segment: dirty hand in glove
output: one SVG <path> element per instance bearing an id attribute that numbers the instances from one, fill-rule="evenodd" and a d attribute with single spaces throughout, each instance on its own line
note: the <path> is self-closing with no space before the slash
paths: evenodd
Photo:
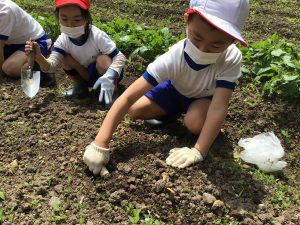
<path id="1" fill-rule="evenodd" d="M 181 148 L 175 148 L 170 150 L 169 155 L 166 160 L 166 163 L 169 165 L 174 166 L 172 167 L 184 168 L 196 163 L 203 161 L 204 158 L 198 149 L 194 148 L 183 147 Z"/>
<path id="2" fill-rule="evenodd" d="M 93 142 L 91 144 L 87 146 L 84 154 L 83 159 L 86 164 L 89 168 L 90 171 L 93 172 L 94 175 L 96 175 L 100 173 L 100 176 L 104 176 L 108 174 L 109 173 L 106 167 L 107 162 L 108 163 L 110 156 L 110 154 L 111 150 L 107 148 L 103 148 L 98 146 Z"/>
<path id="3" fill-rule="evenodd" d="M 116 86 L 115 87 L 115 82 L 118 77 L 118 73 L 112 69 L 109 68 L 106 73 L 99 78 L 95 83 L 93 87 L 94 91 L 95 90 L 100 86 L 99 102 L 102 102 L 104 98 L 105 105 L 106 104 L 108 105 L 112 103 L 112 99 Z"/>

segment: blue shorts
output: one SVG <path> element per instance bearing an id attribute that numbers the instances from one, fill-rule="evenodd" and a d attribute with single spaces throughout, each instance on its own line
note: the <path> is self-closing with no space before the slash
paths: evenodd
<path id="1" fill-rule="evenodd" d="M 89 76 L 88 87 L 93 87 L 93 86 L 99 77 L 99 74 L 96 68 L 96 62 L 89 64 L 87 68 Z"/>
<path id="2" fill-rule="evenodd" d="M 197 100 L 197 98 L 189 98 L 184 96 L 177 91 L 173 85 L 172 85 L 170 80 L 165 80 L 165 81 L 159 84 L 152 89 L 144 95 L 147 97 L 152 101 L 159 105 L 167 114 L 167 115 L 174 116 L 181 116 L 182 114 L 186 114 L 188 109 L 190 105 L 193 101 Z M 203 97 L 210 100 L 212 99 L 212 95 L 207 97 Z"/>
<path id="3" fill-rule="evenodd" d="M 94 87 L 93 86 L 100 76 L 96 68 L 96 62 L 89 64 L 87 68 L 89 76 L 88 86 L 90 87 Z M 123 71 L 122 69 L 120 76 L 117 81 L 117 85 L 123 78 Z"/>
<path id="4" fill-rule="evenodd" d="M 89 64 L 87 68 L 88 73 L 89 77 L 89 81 L 86 81 L 85 84 L 88 87 L 93 87 L 95 83 L 98 79 L 100 76 L 96 68 L 96 62 Z M 64 69 L 65 73 L 70 77 L 68 78 L 75 79 L 79 76 L 78 72 L 74 69 L 68 70 Z M 123 78 L 123 71 L 122 69 L 120 76 L 116 82 L 116 86 Z"/>
<path id="5" fill-rule="evenodd" d="M 4 48 L 4 59 L 6 59 L 10 57 L 13 53 L 17 51 L 21 51 L 24 52 L 25 50 L 25 43 L 23 44 L 15 44 L 5 45 Z M 38 44 L 41 50 L 42 55 L 46 57 L 47 56 L 50 54 L 50 49 L 48 49 L 47 39 L 49 39 L 47 33 L 40 38 L 36 40 L 35 40 Z"/>

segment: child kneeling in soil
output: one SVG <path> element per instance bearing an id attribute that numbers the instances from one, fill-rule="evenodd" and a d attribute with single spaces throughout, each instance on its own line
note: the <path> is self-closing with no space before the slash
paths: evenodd
<path id="1" fill-rule="evenodd" d="M 15 3 L 9 0 L 0 0 L 0 74 L 15 78 L 20 77 L 21 73 L 21 69 L 27 62 L 27 57 L 24 51 L 24 46 L 27 40 L 34 40 L 40 48 L 42 56 L 47 56 L 50 52 L 51 42 L 41 25 L 31 16 L 27 13 Z M 50 86 L 54 85 L 54 79 L 48 74 L 43 74 L 41 78 L 41 86 Z"/>
<path id="2" fill-rule="evenodd" d="M 249 0 L 191 0 L 189 10 L 183 15 L 187 26 L 187 38 L 180 41 L 149 65 L 145 73 L 131 85 L 125 91 L 117 100 L 109 111 L 94 141 L 86 147 L 83 159 L 93 173 L 103 175 L 108 172 L 105 166 L 109 162 L 110 152 L 109 145 L 113 132 L 127 112 L 134 119 L 150 119 L 164 117 L 171 117 L 184 114 L 184 123 L 187 129 L 199 137 L 193 147 L 173 148 L 166 160 L 167 164 L 179 168 L 183 168 L 202 161 L 208 153 L 209 149 L 220 130 L 226 116 L 230 99 L 237 82 L 241 74 L 241 51 L 235 46 L 236 41 L 246 46 L 246 42 L 242 39 L 241 31 L 249 12 Z"/>
<path id="3" fill-rule="evenodd" d="M 100 103 L 104 100 L 106 107 L 110 107 L 113 101 L 113 97 L 116 89 L 116 85 L 122 78 L 122 71 L 126 61 L 125 57 L 119 50 L 114 42 L 109 38 L 107 34 L 96 27 L 92 25 L 92 20 L 89 10 L 90 4 L 90 0 L 56 0 L 56 14 L 59 22 L 61 33 L 54 44 L 54 48 L 49 58 L 47 59 L 41 55 L 37 43 L 27 43 L 25 48 L 28 54 L 33 48 L 35 52 L 35 60 L 40 66 L 43 71 L 55 72 L 61 65 L 68 76 L 73 80 L 74 84 L 72 88 L 65 92 L 65 96 L 84 97 L 88 95 L 89 87 L 96 89 L 100 86 L 101 88 L 99 98 Z"/>

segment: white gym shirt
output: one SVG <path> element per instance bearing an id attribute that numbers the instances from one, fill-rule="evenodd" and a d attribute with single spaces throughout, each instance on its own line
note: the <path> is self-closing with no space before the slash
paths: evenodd
<path id="1" fill-rule="evenodd" d="M 0 0 L 0 40 L 4 40 L 6 44 L 23 44 L 30 39 L 35 40 L 41 38 L 45 33 L 42 27 L 35 19 L 16 4 L 10 0 Z"/>
<path id="2" fill-rule="evenodd" d="M 240 71 L 242 55 L 239 49 L 233 44 L 228 47 L 218 58 L 217 62 L 197 71 L 190 67 L 184 56 L 185 39 L 180 41 L 171 47 L 170 47 L 169 51 L 160 56 L 147 67 L 148 76 L 153 77 L 158 84 L 166 80 L 171 80 L 171 82 L 178 92 L 189 98 L 199 98 L 213 95 L 215 89 L 218 82 L 218 87 L 233 89 L 238 80 L 241 75 L 241 71 Z M 144 77 L 149 81 L 147 78 L 144 73 Z"/>
<path id="3" fill-rule="evenodd" d="M 117 49 L 116 45 L 109 37 L 106 33 L 93 25 L 91 25 L 90 33 L 89 34 L 88 39 L 79 42 L 67 36 L 67 35 L 62 32 L 54 44 L 54 48 L 49 58 L 51 64 L 50 71 L 53 72 L 59 67 L 65 54 L 69 54 L 79 63 L 83 66 L 87 68 L 89 64 L 95 62 L 98 55 L 103 54 L 109 55 L 113 60 L 112 64 L 109 68 L 113 69 L 115 71 L 120 74 L 125 64 L 126 59 L 122 53 Z"/>

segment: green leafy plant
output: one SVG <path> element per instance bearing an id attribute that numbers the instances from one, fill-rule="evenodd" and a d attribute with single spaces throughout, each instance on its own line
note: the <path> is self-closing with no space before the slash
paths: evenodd
<path id="1" fill-rule="evenodd" d="M 0 191 L 0 223 L 1 225 L 4 221 L 5 217 L 4 212 L 2 208 L 2 202 L 5 201 L 5 196 L 4 192 Z"/>
<path id="2" fill-rule="evenodd" d="M 158 221 L 158 220 L 153 218 L 153 216 L 149 213 L 150 214 L 146 215 L 144 221 L 145 225 L 160 225 L 160 221 Z"/>
<path id="3" fill-rule="evenodd" d="M 105 24 L 101 22 L 95 18 L 93 23 L 102 30 L 103 30 L 115 41 L 117 45 L 126 55 L 130 55 L 132 57 L 137 56 L 137 55 L 148 61 L 155 59 L 158 56 L 167 51 L 169 47 L 178 41 L 178 40 L 183 38 L 183 34 L 179 37 L 174 37 L 171 33 L 167 27 L 154 29 L 148 27 L 143 24 L 137 23 L 126 19 L 122 19 L 118 18 L 109 22 Z"/>
<path id="4" fill-rule="evenodd" d="M 5 199 L 5 197 L 4 192 L 0 191 L 0 201 L 4 201 Z"/>
<path id="5" fill-rule="evenodd" d="M 133 209 L 133 216 L 129 216 L 129 219 L 132 224 L 132 225 L 136 225 L 140 220 L 140 215 L 141 209 Z"/>
<path id="6" fill-rule="evenodd" d="M 300 203 L 300 195 L 298 189 L 296 189 L 287 185 L 275 176 L 273 175 L 266 174 L 258 170 L 253 172 L 253 176 L 271 189 L 272 188 L 273 190 L 271 198 L 270 196 L 270 201 L 274 208 L 280 210 L 289 208 L 291 206 L 298 206 Z"/>
<path id="7" fill-rule="evenodd" d="M 58 204 L 54 204 L 50 207 L 52 207 L 53 213 L 52 217 L 50 219 L 51 222 L 61 222 L 66 220 L 67 216 L 65 214 L 65 206 Z"/>
<path id="8" fill-rule="evenodd" d="M 160 225 L 160 221 L 154 218 L 149 210 L 147 215 L 144 215 L 141 211 L 141 209 L 136 209 L 130 202 L 129 204 L 125 206 L 125 210 L 129 215 L 129 219 L 132 225 L 142 224 L 147 225 Z"/>
<path id="9" fill-rule="evenodd" d="M 31 209 L 34 209 L 38 207 L 40 203 L 38 199 L 33 199 L 29 204 Z"/>
<path id="10" fill-rule="evenodd" d="M 290 137 L 289 130 L 285 129 L 283 129 L 282 128 L 281 133 L 285 138 L 289 138 Z"/>
<path id="11" fill-rule="evenodd" d="M 52 40 L 53 41 L 57 40 L 56 39 L 60 34 L 61 33 L 59 27 L 57 20 L 54 16 L 41 16 L 35 13 L 32 13 L 32 15 L 41 25 Z"/>
<path id="12" fill-rule="evenodd" d="M 218 218 L 214 220 L 213 223 L 215 225 L 237 225 L 240 223 L 236 221 L 232 221 L 227 218 Z"/>
<path id="13" fill-rule="evenodd" d="M 0 209 L 0 224 L 2 224 L 3 223 L 5 218 L 4 213 L 2 209 Z"/>
<path id="14" fill-rule="evenodd" d="M 79 223 L 79 225 L 81 225 L 85 224 L 85 220 L 86 216 L 83 212 L 80 212 Z"/>
<path id="15" fill-rule="evenodd" d="M 297 97 L 300 97 L 300 54 L 294 49 L 292 44 L 284 40 L 279 40 L 278 35 L 274 33 L 269 39 L 253 43 L 249 48 L 242 48 L 241 50 L 243 54 L 244 61 L 247 66 L 243 66 L 242 72 L 255 75 L 254 81 L 262 85 L 261 93 L 265 96 L 270 96 L 276 94 L 284 97 L 290 99 Z"/>

